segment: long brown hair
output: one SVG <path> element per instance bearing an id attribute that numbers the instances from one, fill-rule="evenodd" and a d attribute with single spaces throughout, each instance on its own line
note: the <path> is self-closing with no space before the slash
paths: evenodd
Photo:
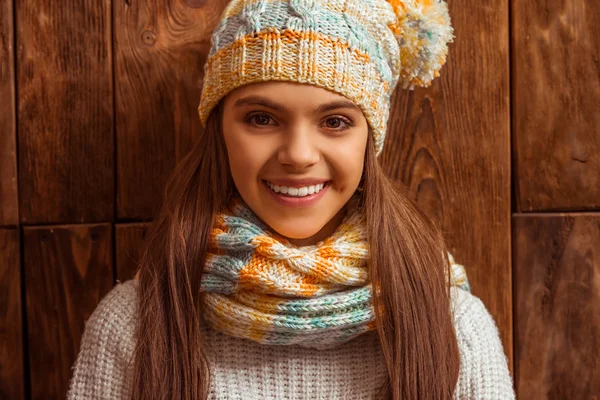
<path id="1" fill-rule="evenodd" d="M 209 364 L 200 327 L 202 307 L 199 289 L 209 237 L 215 216 L 235 192 L 229 169 L 226 150 L 221 130 L 222 102 L 210 114 L 205 132 L 195 147 L 176 167 L 167 184 L 162 209 L 154 224 L 140 261 L 139 282 L 139 322 L 137 327 L 132 399 L 166 399 L 199 400 L 208 398 L 210 383 Z M 367 219 L 368 238 L 371 254 L 368 266 L 374 289 L 373 301 L 376 310 L 383 310 L 376 318 L 377 329 L 388 372 L 386 383 L 374 397 L 381 399 L 451 399 L 458 379 L 460 358 L 450 307 L 450 266 L 441 232 L 424 213 L 419 210 L 404 188 L 387 177 L 376 159 L 373 142 L 369 133 L 365 163 L 363 198 Z"/>

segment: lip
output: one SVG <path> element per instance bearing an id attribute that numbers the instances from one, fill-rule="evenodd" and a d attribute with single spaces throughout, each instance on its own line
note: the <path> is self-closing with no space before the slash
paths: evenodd
<path id="1" fill-rule="evenodd" d="M 295 187 L 299 187 L 315 185 L 323 183 L 327 183 L 330 182 L 330 179 L 314 178 L 306 178 L 302 179 L 264 179 L 262 180 L 267 181 L 275 185 L 282 186 Z"/>
<path id="2" fill-rule="evenodd" d="M 325 194 L 328 190 L 330 185 L 330 181 L 319 181 L 313 180 L 314 184 L 321 183 L 325 182 L 326 184 L 320 192 L 302 197 L 298 197 L 284 196 L 274 192 L 267 184 L 265 180 L 261 180 L 264 187 L 275 201 L 284 206 L 302 208 L 310 207 L 316 204 Z M 304 183 L 299 186 L 306 186 L 311 184 Z M 299 180 L 293 182 L 301 182 Z M 276 184 L 274 182 L 270 181 L 269 182 Z M 287 182 L 283 180 L 281 182 Z M 294 186 L 287 184 L 290 186 Z"/>

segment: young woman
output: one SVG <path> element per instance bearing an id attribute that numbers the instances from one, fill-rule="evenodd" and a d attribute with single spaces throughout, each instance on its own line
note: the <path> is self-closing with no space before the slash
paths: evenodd
<path id="1" fill-rule="evenodd" d="M 387 128 L 390 96 L 399 81 L 404 88 L 428 85 L 445 62 L 448 42 L 453 38 L 446 3 L 436 0 L 232 0 L 212 38 L 199 111 L 205 131 L 198 145 L 176 168 L 168 184 L 162 212 L 155 223 L 135 279 L 117 285 L 99 304 L 86 326 L 69 393 L 69 399 L 462 399 L 514 399 L 513 387 L 496 324 L 480 300 L 471 294 L 463 268 L 449 257 L 439 230 L 410 200 L 403 188 L 386 177 L 378 161 Z"/>

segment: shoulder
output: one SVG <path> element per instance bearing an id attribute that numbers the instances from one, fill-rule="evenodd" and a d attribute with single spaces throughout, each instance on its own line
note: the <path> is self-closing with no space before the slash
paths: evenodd
<path id="1" fill-rule="evenodd" d="M 88 320 L 86 321 L 84 335 L 89 339 L 97 337 L 100 338 L 104 337 L 108 334 L 111 337 L 123 339 L 128 339 L 137 322 L 137 311 L 138 303 L 137 288 L 138 282 L 134 280 L 130 280 L 123 283 L 117 283 L 106 296 L 104 296 Z"/>
<path id="2" fill-rule="evenodd" d="M 135 347 L 135 331 L 137 323 L 137 308 L 138 304 L 137 287 L 138 281 L 131 280 L 123 283 L 118 283 L 100 302 L 86 323 L 79 350 L 78 356 L 73 366 L 73 373 L 70 383 L 68 399 L 118 398 L 125 398 L 130 387 L 130 381 L 133 364 L 133 355 Z"/>
<path id="3" fill-rule="evenodd" d="M 456 287 L 451 287 L 452 308 L 454 322 L 461 358 L 460 374 L 455 393 L 455 398 L 463 399 L 511 399 L 515 398 L 513 382 L 508 367 L 508 360 L 505 354 L 500 337 L 498 328 L 493 318 L 481 300 L 469 292 Z"/>

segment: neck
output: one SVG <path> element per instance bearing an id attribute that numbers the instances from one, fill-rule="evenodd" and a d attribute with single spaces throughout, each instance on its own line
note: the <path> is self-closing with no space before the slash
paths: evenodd
<path id="1" fill-rule="evenodd" d="M 332 235 L 341 223 L 346 214 L 346 207 L 342 207 L 338 213 L 318 232 L 314 235 L 310 237 L 306 238 L 287 238 L 288 241 L 297 247 L 311 246 L 316 244 L 323 240 Z"/>

